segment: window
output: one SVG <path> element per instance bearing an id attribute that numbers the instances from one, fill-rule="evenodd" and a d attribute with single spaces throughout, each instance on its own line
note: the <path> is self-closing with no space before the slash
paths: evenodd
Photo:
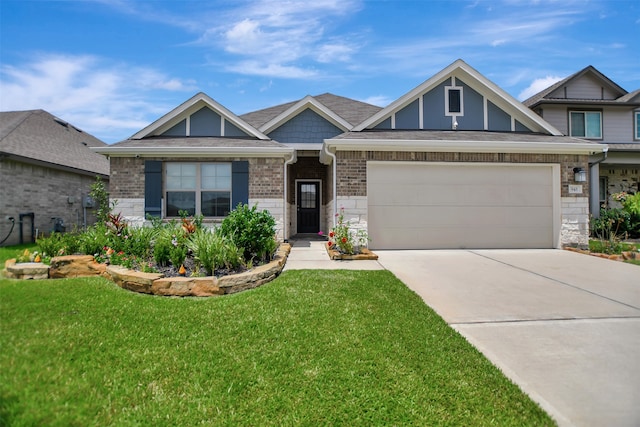
<path id="1" fill-rule="evenodd" d="M 574 137 L 579 137 L 597 139 L 601 139 L 602 135 L 601 112 L 593 111 L 570 111 L 570 135 Z"/>
<path id="2" fill-rule="evenodd" d="M 636 140 L 640 140 L 640 111 L 636 111 L 634 114 L 635 120 L 635 131 L 634 136 Z"/>
<path id="3" fill-rule="evenodd" d="M 201 214 L 208 217 L 226 216 L 230 212 L 231 200 L 231 163 L 167 163 L 165 167 L 166 217 L 175 217 L 180 216 L 180 211 L 184 211 L 191 215 Z"/>
<path id="4" fill-rule="evenodd" d="M 462 92 L 463 88 L 454 86 L 445 86 L 445 116 L 461 116 L 464 114 L 463 109 L 463 96 Z"/>

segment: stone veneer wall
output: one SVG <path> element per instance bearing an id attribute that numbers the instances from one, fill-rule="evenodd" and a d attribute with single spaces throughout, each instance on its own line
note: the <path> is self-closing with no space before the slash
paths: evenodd
<path id="1" fill-rule="evenodd" d="M 588 245 L 589 225 L 589 205 L 588 201 L 589 187 L 588 182 L 581 183 L 582 194 L 569 194 L 569 185 L 575 184 L 573 168 L 580 167 L 588 171 L 588 155 L 578 155 L 499 153 L 451 153 L 348 151 L 337 151 L 337 167 L 338 181 L 337 190 L 338 210 L 344 207 L 345 219 L 351 221 L 355 228 L 367 228 L 367 161 L 408 161 L 431 162 L 465 162 L 488 163 L 541 163 L 550 164 L 557 163 L 561 165 L 561 220 L 560 241 L 561 245 L 582 247 Z"/>
<path id="2" fill-rule="evenodd" d="M 19 243 L 19 214 L 33 212 L 35 229 L 40 233 L 49 233 L 53 227 L 52 217 L 62 218 L 67 230 L 71 230 L 76 227 L 82 227 L 84 222 L 84 210 L 82 204 L 82 197 L 89 194 L 91 185 L 95 182 L 95 176 L 74 173 L 32 164 L 3 159 L 0 163 L 0 227 L 0 239 L 5 238 L 11 229 L 11 223 L 5 218 L 10 217 L 15 217 L 15 227 L 3 245 L 13 245 Z M 23 229 L 23 242 L 30 242 L 34 236 L 31 235 L 31 223 L 25 218 Z M 95 223 L 95 213 L 93 209 L 87 209 L 87 225 Z"/>
<path id="3" fill-rule="evenodd" d="M 144 164 L 145 160 L 168 160 L 156 158 L 137 158 L 111 157 L 111 164 L 112 178 L 110 189 L 110 198 L 112 202 L 117 202 L 114 212 L 120 212 L 133 226 L 140 226 L 146 223 L 144 211 Z M 283 159 L 275 158 L 253 158 L 249 160 L 249 206 L 257 204 L 260 209 L 267 209 L 275 218 L 278 237 L 283 239 L 283 205 L 282 201 L 284 196 L 283 188 Z M 170 161 L 195 162 L 214 162 L 244 160 L 237 158 L 200 158 L 196 159 L 184 158 L 180 159 L 176 158 Z M 215 220 L 207 223 L 214 224 Z"/>

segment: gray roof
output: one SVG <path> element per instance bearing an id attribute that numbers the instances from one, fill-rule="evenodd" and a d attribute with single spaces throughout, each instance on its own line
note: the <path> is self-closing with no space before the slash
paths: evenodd
<path id="1" fill-rule="evenodd" d="M 552 85 L 523 101 L 524 106 L 532 108 L 542 103 L 583 103 L 609 105 L 613 105 L 628 104 L 638 92 L 633 92 L 631 97 L 624 89 L 600 72 L 594 67 L 590 65 L 562 80 Z M 572 80 L 578 78 L 587 73 L 595 75 L 603 84 L 608 86 L 613 91 L 618 93 L 619 97 L 614 100 L 609 100 L 595 99 L 591 100 L 568 98 L 549 98 L 548 96 L 557 89 L 565 85 Z"/>
<path id="2" fill-rule="evenodd" d="M 43 110 L 31 110 L 27 111 L 0 112 L 0 154 L 35 162 L 48 164 L 55 167 L 91 174 L 109 175 L 109 161 L 103 156 L 92 151 L 89 147 L 97 147 L 106 146 L 104 142 Z"/>
<path id="3" fill-rule="evenodd" d="M 640 152 L 640 143 L 607 143 L 610 152 L 617 151 L 633 151 Z"/>
<path id="4" fill-rule="evenodd" d="M 382 109 L 381 107 L 348 98 L 335 95 L 328 93 L 312 97 L 325 106 L 353 126 L 357 125 Z M 291 107 L 301 100 L 298 100 L 245 114 L 240 116 L 244 120 L 256 128 L 259 128 Z"/>
<path id="5" fill-rule="evenodd" d="M 334 140 L 348 139 L 353 140 L 393 140 L 416 141 L 476 141 L 480 142 L 487 141 L 493 141 L 497 142 L 506 141 L 518 142 L 571 143 L 584 144 L 586 143 L 599 144 L 598 142 L 589 141 L 567 136 L 557 136 L 533 133 L 507 132 L 475 131 L 463 131 L 403 130 L 366 130 L 368 131 L 346 132 L 331 139 Z"/>

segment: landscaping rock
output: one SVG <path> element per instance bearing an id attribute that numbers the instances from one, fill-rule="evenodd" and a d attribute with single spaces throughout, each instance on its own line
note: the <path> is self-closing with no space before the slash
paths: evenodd
<path id="1" fill-rule="evenodd" d="M 87 277 L 104 275 L 107 266 L 104 264 L 97 263 L 92 255 L 69 255 L 56 257 L 51 259 L 50 278 L 64 278 Z"/>
<path id="2" fill-rule="evenodd" d="M 16 263 L 14 258 L 5 262 L 5 270 L 4 274 L 7 278 L 20 279 L 24 280 L 27 279 L 33 279 L 37 280 L 49 278 L 49 266 L 42 263 L 28 262 L 30 263 Z"/>
<path id="3" fill-rule="evenodd" d="M 106 272 L 117 285 L 124 289 L 142 293 L 152 294 L 152 286 L 154 281 L 163 277 L 163 274 L 138 272 L 133 270 L 129 270 L 123 267 L 110 265 L 106 267 Z"/>
<path id="4" fill-rule="evenodd" d="M 219 295 L 223 295 L 224 291 L 217 284 L 217 279 L 214 277 L 172 277 L 168 278 L 162 278 L 154 281 L 151 287 L 151 293 L 164 296 L 190 296 L 205 297 Z"/>

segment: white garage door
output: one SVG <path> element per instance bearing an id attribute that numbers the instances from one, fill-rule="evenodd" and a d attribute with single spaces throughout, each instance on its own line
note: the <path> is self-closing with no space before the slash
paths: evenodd
<path id="1" fill-rule="evenodd" d="M 440 249 L 463 248 L 554 248 L 554 217 L 559 216 L 559 165 L 523 164 L 383 162 L 367 162 L 368 226 L 372 249 Z"/>

